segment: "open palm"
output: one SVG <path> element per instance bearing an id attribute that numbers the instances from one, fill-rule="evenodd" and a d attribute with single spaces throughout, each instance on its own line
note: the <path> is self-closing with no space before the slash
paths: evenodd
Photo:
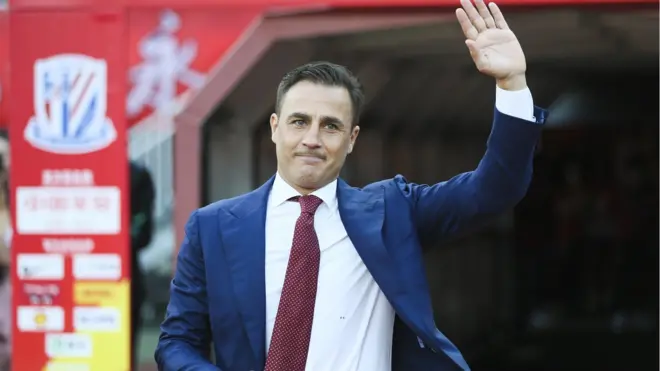
<path id="1" fill-rule="evenodd" d="M 526 60 L 521 46 L 516 36 L 509 28 L 501 12 L 495 3 L 490 3 L 487 8 L 483 0 L 475 0 L 476 9 L 471 0 L 461 0 L 462 8 L 456 9 L 456 15 L 466 38 L 466 43 L 475 64 L 480 72 L 500 80 L 524 74 L 526 69 Z"/>

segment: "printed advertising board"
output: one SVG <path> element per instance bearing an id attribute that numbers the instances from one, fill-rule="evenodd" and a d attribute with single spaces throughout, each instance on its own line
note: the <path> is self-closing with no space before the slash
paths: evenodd
<path id="1" fill-rule="evenodd" d="M 130 371 L 130 268 L 129 237 L 127 233 L 128 173 L 125 114 L 126 44 L 123 13 L 57 12 L 53 12 L 10 13 L 12 42 L 10 51 L 13 80 L 22 82 L 11 87 L 10 134 L 12 164 L 10 172 L 13 228 L 12 257 L 15 269 L 12 274 L 13 306 L 13 370 L 30 371 Z M 39 30 L 39 37 L 34 37 L 35 30 Z"/>

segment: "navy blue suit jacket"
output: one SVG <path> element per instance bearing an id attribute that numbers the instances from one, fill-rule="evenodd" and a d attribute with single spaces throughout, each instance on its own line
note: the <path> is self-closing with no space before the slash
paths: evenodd
<path id="1" fill-rule="evenodd" d="M 337 192 L 340 215 L 349 237 L 366 266 L 396 311 L 392 356 L 392 371 L 429 371 L 470 370 L 468 365 L 456 347 L 436 328 L 424 266 L 420 241 L 444 239 L 466 231 L 511 208 L 525 195 L 532 176 L 533 155 L 542 126 L 496 112 L 485 155 L 476 169 L 432 186 L 410 183 L 401 176 L 371 184 L 361 189 L 351 187 L 342 180 L 338 182 Z M 213 203 L 194 212 L 186 227 L 186 236 L 179 252 L 177 267 L 171 286 L 171 296 L 155 355 L 159 371 L 262 371 L 265 363 L 265 224 L 267 200 L 273 182 L 272 178 L 258 189 L 238 197 Z M 208 359 L 211 343 L 214 347 L 217 363 L 213 366 Z M 536 108 L 535 115 L 539 124 L 545 120 L 546 112 Z"/>

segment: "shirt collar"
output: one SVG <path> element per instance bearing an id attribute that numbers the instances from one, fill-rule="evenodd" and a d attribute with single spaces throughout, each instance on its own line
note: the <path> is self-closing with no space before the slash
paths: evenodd
<path id="1" fill-rule="evenodd" d="M 277 173 L 274 180 L 269 199 L 269 206 L 274 207 L 279 206 L 288 200 L 293 197 L 300 196 L 300 193 L 292 187 Z M 337 187 L 337 179 L 310 194 L 314 195 L 318 197 L 329 207 L 333 210 L 337 205 L 337 199 L 336 195 Z"/>

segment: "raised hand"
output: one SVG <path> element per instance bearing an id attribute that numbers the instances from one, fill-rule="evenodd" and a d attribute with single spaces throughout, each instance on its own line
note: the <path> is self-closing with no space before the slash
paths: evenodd
<path id="1" fill-rule="evenodd" d="M 477 69 L 484 74 L 494 77 L 501 88 L 509 90 L 519 90 L 526 87 L 525 77 L 526 61 L 522 48 L 516 36 L 509 28 L 497 4 L 490 2 L 487 7 L 483 0 L 467 0 L 461 0 L 462 8 L 456 9 L 456 15 L 466 38 L 466 43 Z"/>

